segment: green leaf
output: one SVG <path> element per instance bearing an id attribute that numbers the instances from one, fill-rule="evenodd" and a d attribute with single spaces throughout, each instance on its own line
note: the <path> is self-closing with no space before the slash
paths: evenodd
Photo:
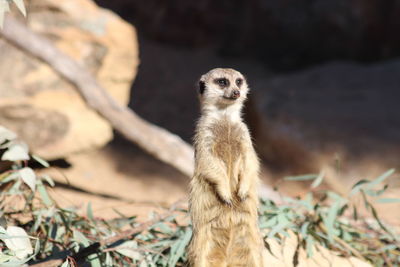
<path id="1" fill-rule="evenodd" d="M 79 231 L 75 229 L 73 231 L 73 239 L 80 244 L 84 245 L 86 247 L 90 245 L 90 243 L 88 239 Z"/>
<path id="2" fill-rule="evenodd" d="M 287 227 L 288 227 L 288 224 L 276 224 L 278 225 L 274 226 L 268 234 L 268 238 L 274 238 L 276 234 L 280 233 L 283 230 Z"/>
<path id="3" fill-rule="evenodd" d="M 161 222 L 157 224 L 156 223 L 156 228 L 159 228 L 161 232 L 163 232 L 165 234 L 171 235 L 173 234 L 173 230 L 166 224 Z"/>
<path id="4" fill-rule="evenodd" d="M 37 255 L 39 253 L 40 249 L 40 239 L 38 239 L 40 238 L 36 239 L 35 247 L 34 254 L 35 255 Z"/>
<path id="5" fill-rule="evenodd" d="M 366 186 L 366 184 L 370 183 L 370 181 L 368 180 L 363 179 L 363 180 L 358 181 L 352 188 L 351 192 L 350 192 L 349 196 L 352 196 L 359 192 L 360 190 Z"/>
<path id="6" fill-rule="evenodd" d="M 33 255 L 28 258 L 21 260 L 17 260 L 15 256 L 12 256 L 11 259 L 6 262 L 1 264 L 0 266 L 3 267 L 16 267 L 25 266 L 24 264 L 32 259 L 34 257 Z"/>
<path id="7" fill-rule="evenodd" d="M 190 240 L 192 235 L 192 230 L 189 228 L 187 228 L 184 235 L 173 244 L 170 251 L 170 256 L 168 260 L 167 266 L 176 266 L 176 264 L 183 255 L 186 247 Z"/>
<path id="8" fill-rule="evenodd" d="M 28 167 L 26 167 L 19 170 L 19 174 L 24 183 L 28 185 L 33 192 L 35 192 L 36 186 L 36 175 L 32 169 Z"/>
<path id="9" fill-rule="evenodd" d="M 293 176 L 288 176 L 284 178 L 284 180 L 291 181 L 297 181 L 312 180 L 318 177 L 318 175 L 316 174 L 305 174 L 307 175 Z"/>
<path id="10" fill-rule="evenodd" d="M 99 258 L 97 254 L 93 254 L 89 256 L 88 255 L 88 259 L 92 267 L 101 267 L 101 263 Z"/>
<path id="11" fill-rule="evenodd" d="M 325 172 L 323 171 L 321 171 L 318 176 L 313 182 L 311 185 L 311 188 L 315 188 L 319 186 L 323 180 L 325 175 Z"/>
<path id="12" fill-rule="evenodd" d="M 353 239 L 352 235 L 350 233 L 346 231 L 344 231 L 341 238 L 342 239 L 348 243 L 352 241 Z"/>
<path id="13" fill-rule="evenodd" d="M 381 183 L 386 179 L 392 175 L 395 171 L 395 169 L 390 169 L 378 177 L 374 180 L 370 182 L 367 186 L 368 189 L 370 189 L 376 185 L 380 184 Z"/>
<path id="14" fill-rule="evenodd" d="M 380 199 L 379 199 L 375 202 L 380 203 L 400 203 L 400 199 L 398 198 L 382 198 Z"/>
<path id="15" fill-rule="evenodd" d="M 306 244 L 306 249 L 308 258 L 311 258 L 313 255 L 314 245 L 315 241 L 313 237 L 310 235 L 308 235 L 305 240 Z"/>
<path id="16" fill-rule="evenodd" d="M 54 181 L 51 177 L 47 175 L 44 175 L 40 177 L 47 182 L 51 187 L 54 187 L 55 186 L 55 182 Z"/>
<path id="17" fill-rule="evenodd" d="M 382 230 L 383 230 L 387 233 L 392 237 L 393 237 L 393 233 L 390 232 L 387 228 L 388 227 L 385 227 L 378 216 L 378 215 L 375 209 L 372 205 L 369 204 L 369 206 L 373 216 L 378 223 Z"/>
<path id="18" fill-rule="evenodd" d="M 62 239 L 65 235 L 65 233 L 66 231 L 64 226 L 59 225 L 57 228 L 57 231 L 54 239 L 57 240 L 62 240 Z"/>
<path id="19" fill-rule="evenodd" d="M 8 262 L 14 258 L 15 256 L 5 254 L 1 253 L 0 256 L 0 264 L 1 264 L 0 266 L 7 266 L 2 264 L 3 263 L 4 263 Z"/>
<path id="20" fill-rule="evenodd" d="M 327 192 L 327 196 L 332 199 L 334 200 L 332 201 L 338 202 L 342 204 L 346 203 L 347 201 L 347 200 L 338 194 L 334 192 Z"/>
<path id="21" fill-rule="evenodd" d="M 18 172 L 13 172 L 8 175 L 5 175 L 5 179 L 4 177 L 3 180 L 2 179 L 1 183 L 5 183 L 4 184 L 9 182 L 13 180 L 17 180 L 18 179 L 19 181 L 19 177 Z"/>
<path id="22" fill-rule="evenodd" d="M 4 142 L 13 140 L 18 136 L 15 133 L 0 125 L 0 144 L 3 144 Z M 1 17 L 2 5 L 4 1 L 0 1 L 0 15 Z M 5 1 L 6 3 L 8 2 L 6 1 Z"/>
<path id="23" fill-rule="evenodd" d="M 31 159 L 30 158 L 28 154 L 28 149 L 26 145 L 22 144 L 12 144 L 8 149 L 2 156 L 1 160 L 16 161 L 27 160 Z"/>
<path id="24" fill-rule="evenodd" d="M 313 194 L 310 192 L 309 194 L 308 192 L 304 200 L 299 200 L 295 202 L 295 203 L 299 204 L 303 206 L 309 211 L 313 211 L 313 204 L 312 202 L 313 198 Z"/>
<path id="25" fill-rule="evenodd" d="M 278 222 L 278 220 L 277 216 L 274 216 L 272 217 L 266 221 L 260 224 L 260 227 L 261 229 L 268 228 L 275 226 Z"/>
<path id="26" fill-rule="evenodd" d="M 344 204 L 346 205 L 342 205 L 339 209 L 338 214 L 338 216 L 342 216 L 344 213 L 349 207 L 349 206 L 348 204 Z"/>
<path id="27" fill-rule="evenodd" d="M 111 256 L 109 252 L 106 253 L 105 263 L 106 267 L 112 267 L 114 266 L 112 257 Z"/>
<path id="28" fill-rule="evenodd" d="M 376 197 L 381 195 L 385 192 L 388 187 L 387 183 L 382 189 L 378 190 L 369 189 L 365 189 L 364 192 L 368 195 L 372 197 Z"/>
<path id="29" fill-rule="evenodd" d="M 32 155 L 32 158 L 43 166 L 47 168 L 51 166 L 50 165 L 48 162 L 37 155 Z"/>
<path id="30" fill-rule="evenodd" d="M 34 224 L 31 229 L 31 233 L 35 233 L 39 228 L 42 221 L 43 214 L 43 210 L 41 210 L 37 212 L 36 219 Z"/>
<path id="31" fill-rule="evenodd" d="M 353 218 L 356 222 L 358 219 L 358 212 L 356 207 L 354 205 L 353 208 Z"/>
<path id="32" fill-rule="evenodd" d="M 89 202 L 87 206 L 87 215 L 90 220 L 95 223 L 95 221 L 92 208 L 91 202 Z"/>
<path id="33" fill-rule="evenodd" d="M 394 244 L 389 244 L 391 245 L 387 245 L 379 249 L 377 252 L 380 253 L 384 252 L 388 250 L 395 250 L 399 249 L 398 245 Z"/>
<path id="34" fill-rule="evenodd" d="M 53 202 L 48 194 L 46 189 L 42 182 L 39 180 L 37 184 L 37 189 L 42 199 L 44 204 L 49 207 L 53 205 Z"/>
<path id="35" fill-rule="evenodd" d="M 3 239 L 3 241 L 9 249 L 15 253 L 16 257 L 21 260 L 27 258 L 28 255 L 33 253 L 33 251 L 32 246 L 30 242 L 29 237 L 23 228 L 15 226 L 8 226 L 7 229 L 7 234 L 11 237 Z"/>
<path id="36" fill-rule="evenodd" d="M 60 266 L 63 267 L 69 267 L 70 266 L 68 260 L 68 259 Z"/>
<path id="37" fill-rule="evenodd" d="M 138 251 L 138 246 L 136 241 L 132 240 L 129 240 L 117 246 L 115 251 L 122 255 L 123 255 L 132 259 L 136 261 L 139 261 L 142 257 L 140 253 Z"/>
<path id="38" fill-rule="evenodd" d="M 310 224 L 310 222 L 305 222 L 301 227 L 301 228 L 300 232 L 302 237 L 304 238 L 308 236 L 308 227 Z"/>
<path id="39" fill-rule="evenodd" d="M 20 194 L 21 190 L 20 192 L 20 187 L 22 183 L 22 181 L 21 180 L 17 180 L 11 188 L 10 187 L 9 193 L 12 194 Z"/>
<path id="40" fill-rule="evenodd" d="M 335 234 L 335 227 L 334 229 L 335 221 L 336 217 L 341 205 L 339 201 L 335 201 L 337 202 L 334 202 L 330 209 L 329 208 L 328 214 L 324 221 L 327 228 L 327 232 L 329 241 L 332 243 L 333 241 L 333 237 Z"/>
<path id="41" fill-rule="evenodd" d="M 13 1 L 24 16 L 26 17 L 26 11 L 25 6 L 23 0 L 13 0 Z"/>
<path id="42" fill-rule="evenodd" d="M 9 5 L 8 1 L 0 1 L 0 26 L 1 30 L 3 28 L 5 13 L 10 11 Z"/>

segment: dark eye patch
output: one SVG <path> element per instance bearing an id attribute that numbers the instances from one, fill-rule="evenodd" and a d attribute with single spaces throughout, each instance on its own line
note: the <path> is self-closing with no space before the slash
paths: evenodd
<path id="1" fill-rule="evenodd" d="M 221 87 L 225 87 L 229 86 L 229 80 L 225 78 L 218 78 L 213 81 Z"/>
<path id="2" fill-rule="evenodd" d="M 239 78 L 237 79 L 236 80 L 236 85 L 240 87 L 243 83 L 243 79 Z"/>

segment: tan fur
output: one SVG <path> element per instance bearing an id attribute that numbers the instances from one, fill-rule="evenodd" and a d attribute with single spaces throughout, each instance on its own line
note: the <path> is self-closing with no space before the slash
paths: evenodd
<path id="1" fill-rule="evenodd" d="M 259 165 L 258 159 L 253 147 L 248 129 L 241 119 L 241 109 L 247 94 L 248 88 L 246 82 L 240 73 L 231 69 L 215 69 L 202 76 L 200 81 L 205 83 L 206 89 L 200 97 L 202 114 L 196 128 L 195 140 L 195 172 L 191 181 L 190 204 L 190 211 L 193 227 L 193 236 L 188 249 L 188 257 L 189 265 L 195 267 L 229 267 L 239 266 L 254 267 L 264 266 L 262 254 L 264 250 L 263 243 L 257 224 L 258 197 L 257 192 Z M 223 77 L 231 81 L 229 86 L 222 88 L 216 84 L 214 80 Z M 228 100 L 223 96 L 230 96 L 234 90 L 240 90 L 240 97 L 235 100 Z M 238 78 L 243 79 L 243 84 L 239 87 L 234 83 Z"/>

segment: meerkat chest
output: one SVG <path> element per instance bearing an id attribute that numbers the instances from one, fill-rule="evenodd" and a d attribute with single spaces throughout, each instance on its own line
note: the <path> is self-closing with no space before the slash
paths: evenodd
<path id="1" fill-rule="evenodd" d="M 212 133 L 212 146 L 211 148 L 213 153 L 222 160 L 228 165 L 234 164 L 240 158 L 243 153 L 244 148 L 243 144 L 244 140 L 243 136 L 244 136 L 243 130 L 239 124 L 230 122 L 227 120 L 218 121 L 211 125 L 210 129 Z"/>

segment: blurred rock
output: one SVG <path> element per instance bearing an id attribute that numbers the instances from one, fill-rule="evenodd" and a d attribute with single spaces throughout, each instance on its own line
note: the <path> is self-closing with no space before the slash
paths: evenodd
<path id="1" fill-rule="evenodd" d="M 27 142 L 34 152 L 47 159 L 52 159 L 62 157 L 72 153 L 102 146 L 112 139 L 112 129 L 108 123 L 88 107 L 75 89 L 73 85 L 66 81 L 45 64 L 0 39 L 0 79 L 2 83 L 0 89 L 0 123 L 17 132 L 22 139 Z M 32 30 L 45 36 L 64 52 L 79 62 L 92 72 L 104 88 L 120 103 L 126 105 L 129 101 L 131 84 L 136 74 L 138 62 L 138 44 L 135 29 L 130 25 L 111 12 L 98 7 L 90 0 L 31 0 L 28 5 L 28 15 L 27 24 Z"/>
<path id="2" fill-rule="evenodd" d="M 327 64 L 292 74 L 281 75 L 254 87 L 260 90 L 255 90 L 252 100 L 255 104 L 250 112 L 258 149 L 264 157 L 275 167 L 287 167 L 301 169 L 300 173 L 317 169 L 319 163 L 313 156 L 332 155 L 336 153 L 360 160 L 367 157 L 376 158 L 380 162 L 385 161 L 390 167 L 398 166 L 397 156 L 400 149 L 400 115 L 399 104 L 400 60 L 394 60 L 372 65 L 360 65 L 352 63 L 339 62 Z"/>

